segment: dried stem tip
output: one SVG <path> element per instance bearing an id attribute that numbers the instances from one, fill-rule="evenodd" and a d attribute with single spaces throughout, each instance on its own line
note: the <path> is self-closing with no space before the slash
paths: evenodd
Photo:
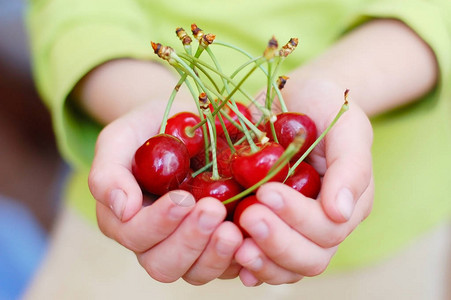
<path id="1" fill-rule="evenodd" d="M 181 27 L 179 27 L 176 29 L 176 33 L 178 37 L 182 42 L 182 43 L 184 46 L 189 45 L 191 44 L 192 40 L 188 35 L 185 30 Z"/>
<path id="2" fill-rule="evenodd" d="M 348 99 L 349 89 L 346 89 L 344 93 L 344 104 L 347 105 L 348 105 Z"/>
<path id="3" fill-rule="evenodd" d="M 275 38 L 274 35 L 269 41 L 267 46 L 264 52 L 263 56 L 267 59 L 271 59 L 275 56 L 278 46 L 278 42 Z"/>
<path id="4" fill-rule="evenodd" d="M 200 41 L 202 38 L 202 37 L 204 34 L 203 30 L 198 27 L 197 25 L 193 23 L 191 26 L 191 30 L 193 35 L 196 40 Z"/>
<path id="5" fill-rule="evenodd" d="M 298 38 L 291 38 L 288 42 L 288 43 L 283 46 L 279 52 L 279 54 L 281 57 L 285 57 L 292 53 L 296 48 L 298 44 Z"/>
<path id="6" fill-rule="evenodd" d="M 158 43 L 151 42 L 151 45 L 153 49 L 155 54 L 156 54 L 161 58 L 168 61 L 170 60 L 171 55 L 174 51 L 171 47 L 167 46 L 163 46 L 162 44 Z"/>
<path id="7" fill-rule="evenodd" d="M 207 47 L 208 45 L 212 44 L 216 36 L 213 34 L 204 34 L 200 40 L 199 39 L 199 43 L 204 47 Z"/>
<path id="8" fill-rule="evenodd" d="M 278 88 L 279 90 L 283 89 L 286 83 L 289 78 L 288 76 L 279 76 L 277 82 Z"/>
<path id="9" fill-rule="evenodd" d="M 209 103 L 207 95 L 204 92 L 200 94 L 198 98 L 199 100 L 199 104 L 201 109 L 204 110 L 208 110 L 209 108 Z"/>

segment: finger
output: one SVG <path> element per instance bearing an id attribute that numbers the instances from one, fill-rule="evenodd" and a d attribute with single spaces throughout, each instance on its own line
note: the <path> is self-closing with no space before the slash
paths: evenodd
<path id="1" fill-rule="evenodd" d="M 320 201 L 329 217 L 336 222 L 344 222 L 350 219 L 352 215 L 357 201 L 366 190 L 370 184 L 372 176 L 372 158 L 371 154 L 372 136 L 372 130 L 369 120 L 359 108 L 355 107 L 351 107 L 342 117 L 325 137 L 324 144 L 325 153 L 327 168 L 323 178 L 322 186 L 320 194 Z"/>
<path id="2" fill-rule="evenodd" d="M 362 195 L 350 220 L 344 223 L 337 223 L 331 220 L 325 212 L 320 202 L 306 197 L 295 190 L 283 184 L 277 183 L 268 183 L 261 186 L 257 192 L 257 197 L 259 201 L 267 206 L 287 224 L 295 230 L 323 248 L 330 248 L 339 245 L 369 214 L 372 207 L 373 186 L 372 179 L 369 187 Z"/>
<path id="3" fill-rule="evenodd" d="M 217 278 L 222 279 L 231 279 L 236 278 L 239 274 L 242 267 L 239 263 L 237 263 L 235 259 L 232 259 L 232 261 L 228 268 Z"/>
<path id="4" fill-rule="evenodd" d="M 252 272 L 244 268 L 242 268 L 239 273 L 240 280 L 241 280 L 244 286 L 249 287 L 255 287 L 261 285 L 262 283 Z"/>
<path id="5" fill-rule="evenodd" d="M 198 259 L 204 251 L 209 241 L 212 234 L 220 223 L 223 221 L 226 215 L 226 210 L 224 205 L 216 199 L 212 198 L 204 198 L 198 201 L 192 212 L 188 215 L 174 232 L 169 237 L 146 252 L 137 254 L 138 260 L 151 277 L 161 282 L 172 282 L 182 277 Z"/>
<path id="6" fill-rule="evenodd" d="M 240 271 L 240 278 L 245 286 L 254 286 L 262 282 L 274 285 L 297 282 L 303 278 L 303 276 L 282 267 L 281 267 L 272 261 L 267 257 L 253 240 L 248 238 L 244 241 L 242 245 L 235 255 L 236 259 L 244 268 Z M 254 276 L 250 276 L 249 272 Z"/>
<path id="7" fill-rule="evenodd" d="M 232 262 L 234 254 L 242 242 L 242 235 L 239 229 L 232 222 L 225 222 L 220 225 L 213 234 L 205 250 L 200 257 L 190 269 L 183 277 L 184 280 L 191 284 L 196 285 L 204 284 L 224 274 Z"/>
<path id="8" fill-rule="evenodd" d="M 116 218 L 111 210 L 100 202 L 97 202 L 97 214 L 98 226 L 105 235 L 115 240 L 127 248 L 135 252 L 143 252 L 149 249 L 163 240 L 173 233 L 183 220 L 195 207 L 195 201 L 192 195 L 186 191 L 178 190 L 167 193 L 152 204 L 143 208 L 131 219 L 125 223 Z"/>
<path id="9" fill-rule="evenodd" d="M 246 209 L 240 217 L 240 224 L 250 235 L 255 242 L 268 258 L 281 267 L 292 272 L 306 276 L 314 276 L 323 272 L 326 268 L 336 250 L 335 248 L 323 248 L 310 240 L 292 228 L 282 220 L 267 207 L 259 204 L 254 204 Z M 235 257 L 238 262 L 248 269 L 254 270 L 249 266 L 249 262 L 243 260 L 238 254 L 242 251 L 241 246 Z"/>
<path id="10" fill-rule="evenodd" d="M 126 221 L 130 219 L 141 208 L 142 202 L 142 192 L 131 171 L 131 162 L 135 152 L 141 145 L 144 141 L 144 137 L 138 135 L 136 128 L 124 119 L 120 119 L 106 127 L 100 134 L 97 140 L 95 156 L 91 169 L 88 180 L 90 190 L 95 199 L 111 209 L 119 220 Z"/>

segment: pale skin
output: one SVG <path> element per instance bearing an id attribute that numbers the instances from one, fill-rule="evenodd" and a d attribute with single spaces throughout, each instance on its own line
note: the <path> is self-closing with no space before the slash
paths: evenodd
<path id="1" fill-rule="evenodd" d="M 140 263 L 155 280 L 169 283 L 181 278 L 192 284 L 200 285 L 217 278 L 240 278 L 245 286 L 254 286 L 262 283 L 277 284 L 297 282 L 305 276 L 316 276 L 325 270 L 341 242 L 369 215 L 372 206 L 374 189 L 371 158 L 372 130 L 368 117 L 416 100 L 435 86 L 438 72 L 434 55 L 426 44 L 403 23 L 392 20 L 376 20 L 360 26 L 325 52 L 293 72 L 283 92 L 285 100 L 290 110 L 306 113 L 316 122 L 319 131 L 324 130 L 343 103 L 343 91 L 350 88 L 350 108 L 313 152 L 310 161 L 324 178 L 319 199 L 309 199 L 280 183 L 268 183 L 259 188 L 257 196 L 261 204 L 250 207 L 241 217 L 240 223 L 252 236 L 244 240 L 238 228 L 232 223 L 223 221 L 226 213 L 224 206 L 215 198 L 205 198 L 196 203 L 189 193 L 179 190 L 163 196 L 152 205 L 143 207 L 143 195 L 131 172 L 131 160 L 136 149 L 149 137 L 157 133 L 166 100 L 178 79 L 166 68 L 157 63 L 124 59 L 108 62 L 92 71 L 80 82 L 75 91 L 79 104 L 92 116 L 106 126 L 99 136 L 89 179 L 90 190 L 97 201 L 98 224 L 104 234 L 136 253 Z M 172 112 L 195 110 L 190 96 L 182 89 Z"/>

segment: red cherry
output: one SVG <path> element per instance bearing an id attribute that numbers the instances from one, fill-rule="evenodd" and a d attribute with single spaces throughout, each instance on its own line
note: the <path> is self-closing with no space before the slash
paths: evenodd
<path id="1" fill-rule="evenodd" d="M 232 178 L 228 178 L 212 179 L 212 172 L 204 172 L 194 177 L 191 181 L 191 192 L 196 200 L 198 200 L 204 197 L 213 197 L 221 201 L 224 201 L 240 193 L 244 189 Z M 234 201 L 225 205 L 227 210 L 230 217 L 238 201 Z"/>
<path id="2" fill-rule="evenodd" d="M 268 173 L 271 168 L 284 152 L 284 148 L 278 144 L 271 141 L 260 146 L 260 149 L 254 153 L 251 152 L 251 147 L 247 145 L 239 149 L 233 156 L 231 167 L 233 175 L 236 181 L 246 188 L 249 188 L 264 178 Z M 282 181 L 287 177 L 289 167 L 287 163 L 281 170 L 272 177 L 269 181 Z"/>
<path id="3" fill-rule="evenodd" d="M 184 180 L 180 183 L 178 189 L 184 190 L 190 192 L 191 192 L 191 182 L 193 178 L 192 175 L 193 172 L 192 169 L 189 169 L 188 173 Z"/>
<path id="4" fill-rule="evenodd" d="M 217 161 L 218 171 L 220 175 L 226 178 L 228 177 L 232 177 L 232 172 L 230 167 L 232 158 L 232 153 L 231 149 L 228 147 L 220 151 L 217 155 Z"/>
<path id="5" fill-rule="evenodd" d="M 277 114 L 277 119 L 274 123 L 275 132 L 279 143 L 285 148 L 293 141 L 295 137 L 299 132 L 304 131 L 306 135 L 304 143 L 296 155 L 295 154 L 291 161 L 295 161 L 302 156 L 305 152 L 315 141 L 317 137 L 317 129 L 315 124 L 312 119 L 306 115 L 301 113 L 289 112 L 284 113 Z M 267 136 L 273 141 L 273 135 L 270 127 L 268 123 L 266 127 Z"/>
<path id="6" fill-rule="evenodd" d="M 316 199 L 320 191 L 321 185 L 321 181 L 320 176 L 314 167 L 303 161 L 302 161 L 296 169 L 294 173 L 285 181 L 285 184 L 291 187 L 301 193 L 305 196 L 311 198 Z"/>
<path id="7" fill-rule="evenodd" d="M 217 154 L 217 160 L 218 170 L 219 174 L 223 177 L 233 177 L 231 166 L 231 164 L 233 157 L 232 150 L 228 146 L 223 149 Z M 238 145 L 234 145 L 234 149 L 235 149 L 234 153 L 248 144 L 242 144 Z"/>
<path id="8" fill-rule="evenodd" d="M 201 121 L 200 117 L 190 112 L 182 112 L 175 115 L 168 119 L 166 124 L 165 133 L 172 135 L 180 139 L 186 146 L 188 150 L 191 158 L 200 152 L 201 152 L 204 147 L 203 133 L 201 128 L 196 129 L 194 132 L 190 132 L 190 128 L 196 125 Z"/>
<path id="9" fill-rule="evenodd" d="M 238 226 L 243 234 L 244 237 L 248 237 L 250 236 L 248 232 L 244 229 L 241 226 L 239 221 L 242 214 L 245 210 L 248 207 L 254 204 L 259 203 L 256 196 L 255 195 L 251 195 L 239 201 L 239 202 L 236 207 L 233 216 L 233 220 L 234 224 Z"/>
<path id="10" fill-rule="evenodd" d="M 148 192 L 158 195 L 162 195 L 171 190 L 178 188 L 179 184 L 185 179 L 189 171 L 189 153 L 185 145 L 176 137 L 166 134 L 159 134 L 148 139 L 136 152 L 132 164 L 132 171 L 139 184 Z"/>

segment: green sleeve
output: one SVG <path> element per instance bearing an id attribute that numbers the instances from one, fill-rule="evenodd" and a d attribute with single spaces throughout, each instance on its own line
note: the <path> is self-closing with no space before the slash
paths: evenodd
<path id="1" fill-rule="evenodd" d="M 437 87 L 427 95 L 418 101 L 378 116 L 372 119 L 374 141 L 372 150 L 374 174 L 376 190 L 372 212 L 368 218 L 342 243 L 330 268 L 348 268 L 373 263 L 389 256 L 411 242 L 415 238 L 451 217 L 451 202 L 449 198 L 451 191 L 449 172 L 451 166 L 451 1 L 446 0 L 424 1 L 389 1 L 374 1 L 366 6 L 355 15 L 349 28 L 373 18 L 392 18 L 401 20 L 411 28 L 430 46 L 436 57 L 440 73 Z"/>
<path id="2" fill-rule="evenodd" d="M 287 72 L 319 54 L 338 37 L 345 27 L 350 29 L 372 18 L 396 18 L 406 23 L 428 44 L 436 55 L 440 72 L 439 85 L 420 101 L 372 119 L 374 138 L 373 152 L 376 193 L 372 214 L 340 246 L 331 269 L 358 266 L 379 260 L 399 249 L 420 234 L 451 215 L 449 172 L 451 168 L 451 39 L 451 0 L 373 0 L 307 1 L 292 0 L 282 1 L 261 1 L 259 6 L 253 8 L 252 1 L 229 0 L 225 6 L 219 1 L 181 1 L 176 5 L 164 0 L 141 1 L 137 0 L 36 0 L 30 2 L 28 17 L 35 76 L 40 93 L 51 111 L 59 146 L 66 159 L 85 169 L 68 188 L 74 204 L 94 220 L 95 208 L 86 185 L 86 179 L 93 153 L 93 149 L 100 127 L 74 108 L 67 99 L 74 85 L 91 69 L 108 60 L 121 57 L 148 58 L 154 57 L 148 43 L 151 38 L 163 43 L 171 43 L 176 40 L 165 36 L 176 27 L 194 21 L 217 34 L 220 40 L 239 45 L 255 54 L 267 42 L 268 34 L 281 34 L 283 38 L 302 37 L 302 46 L 287 65 Z"/>
<path id="3" fill-rule="evenodd" d="M 439 89 L 443 89 L 447 90 L 451 89 L 451 1 L 447 0 L 429 0 L 431 1 L 415 0 L 406 1 L 398 0 L 380 0 L 373 1 L 358 12 L 356 16 L 351 19 L 355 26 L 371 18 L 391 18 L 401 20 L 420 36 L 429 46 L 435 54 L 438 63 L 440 74 Z"/>
<path id="4" fill-rule="evenodd" d="M 146 58 L 151 55 L 147 39 L 149 24 L 136 1 L 128 0 L 118 0 L 114 1 L 102 0 L 36 0 L 30 1 L 27 17 L 36 84 L 41 96 L 51 112 L 59 147 L 64 157 L 79 166 L 88 167 L 92 157 L 92 148 L 99 130 L 99 126 L 70 106 L 66 100 L 70 92 L 78 81 L 93 68 L 108 60 L 120 57 Z"/>

